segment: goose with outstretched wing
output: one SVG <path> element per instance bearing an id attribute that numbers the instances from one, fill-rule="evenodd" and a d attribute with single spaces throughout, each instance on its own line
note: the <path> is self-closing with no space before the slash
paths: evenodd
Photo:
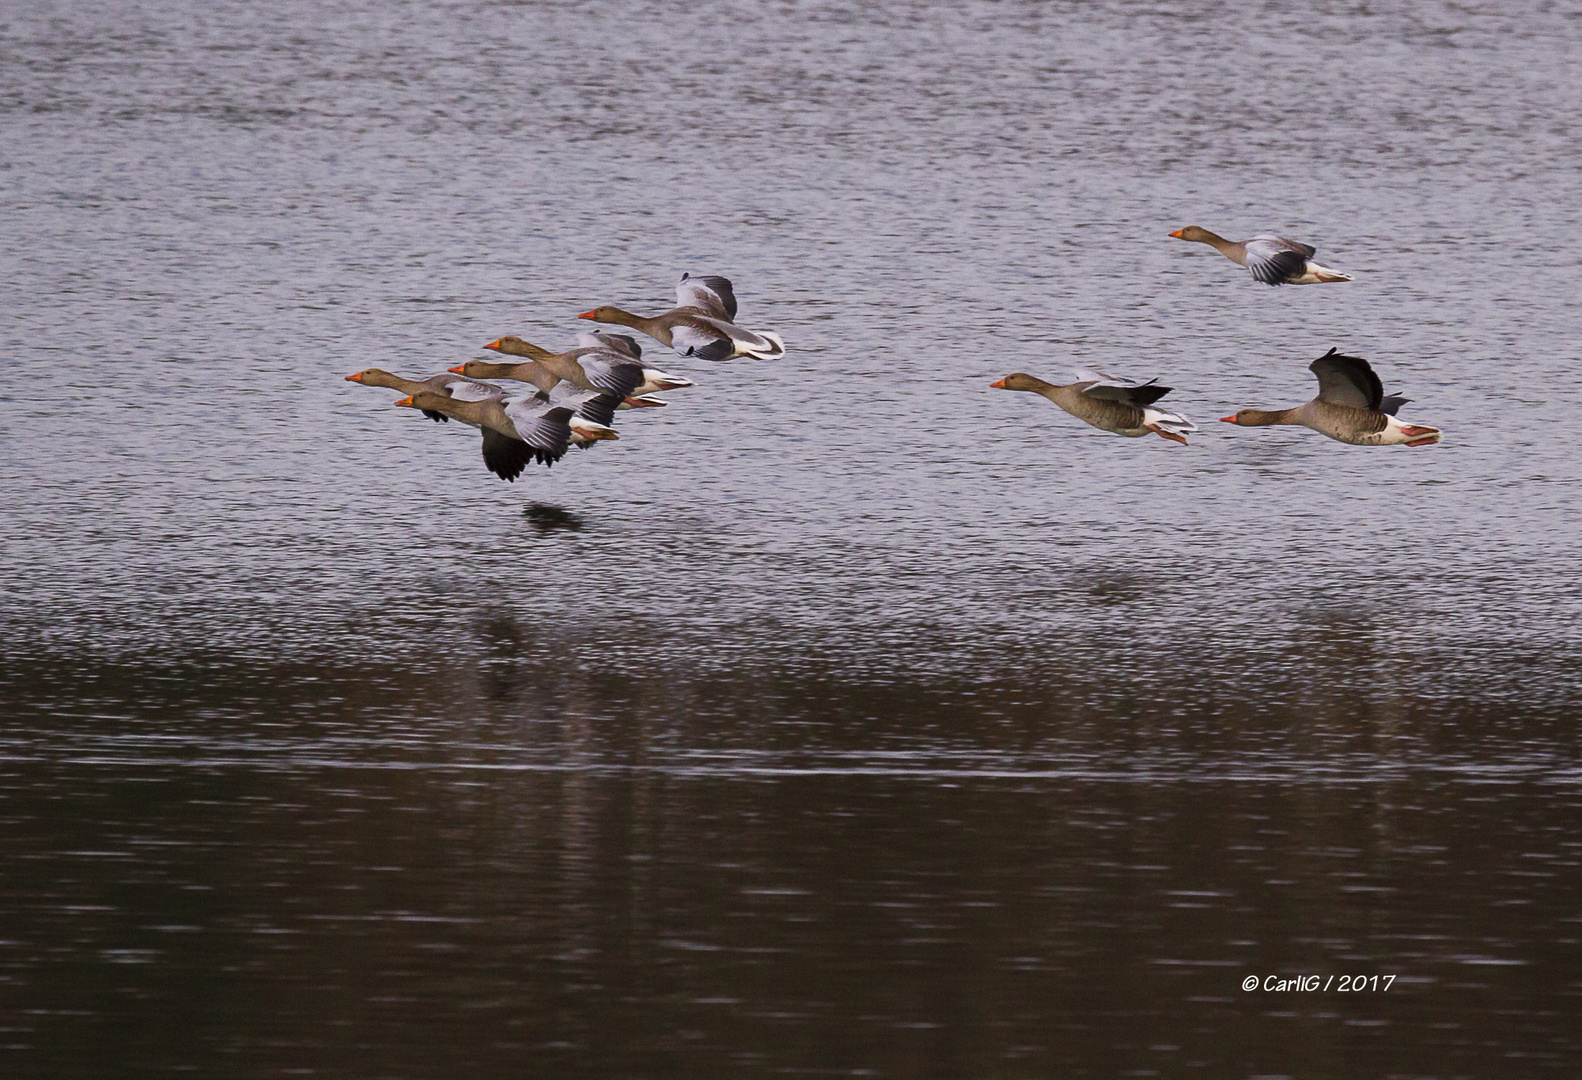
<path id="1" fill-rule="evenodd" d="M 1318 395 L 1303 405 L 1282 410 L 1243 409 L 1221 421 L 1247 427 L 1285 425 L 1305 426 L 1335 440 L 1354 445 L 1428 445 L 1441 441 L 1441 432 L 1436 428 L 1405 423 L 1395 415 L 1409 399 L 1384 393 L 1381 381 L 1366 359 L 1339 353 L 1333 348 L 1308 366 L 1320 382 Z"/>
<path id="2" fill-rule="evenodd" d="M 1187 445 L 1186 435 L 1198 429 L 1182 415 L 1153 407 L 1155 403 L 1173 388 L 1158 385 L 1156 379 L 1140 384 L 1114 378 L 1097 371 L 1081 370 L 1075 382 L 1062 385 L 1053 384 L 1024 373 L 1015 373 L 991 384 L 991 388 L 1031 392 L 1046 398 L 1071 415 L 1097 428 L 1127 437 L 1140 437 L 1152 433 L 1165 439 Z"/>
<path id="3" fill-rule="evenodd" d="M 1244 266 L 1255 280 L 1271 286 L 1351 281 L 1351 276 L 1323 266 L 1312 260 L 1317 250 L 1310 245 L 1275 235 L 1260 235 L 1246 241 L 1229 241 L 1208 230 L 1195 226 L 1189 226 L 1168 234 L 1173 238 L 1207 244 L 1238 264 Z"/>
<path id="4" fill-rule="evenodd" d="M 677 307 L 654 317 L 639 316 L 613 306 L 603 305 L 577 316 L 595 322 L 628 326 L 652 337 L 681 355 L 719 362 L 743 357 L 778 359 L 785 354 L 784 343 L 777 334 L 766 331 L 751 331 L 736 324 L 737 303 L 731 282 L 724 277 L 709 275 L 695 277 L 685 273 L 676 289 Z"/>

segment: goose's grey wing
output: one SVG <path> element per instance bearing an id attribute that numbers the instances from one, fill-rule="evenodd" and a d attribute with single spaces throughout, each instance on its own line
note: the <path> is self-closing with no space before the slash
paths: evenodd
<path id="1" fill-rule="evenodd" d="M 678 306 L 698 308 L 727 321 L 733 321 L 736 316 L 738 307 L 731 281 L 721 276 L 708 275 L 695 277 L 684 273 L 676 291 Z"/>
<path id="2" fill-rule="evenodd" d="M 503 388 L 491 383 L 484 382 L 457 375 L 450 375 L 444 385 L 444 390 L 454 399 L 464 401 L 480 401 L 506 397 L 506 392 Z"/>
<path id="3" fill-rule="evenodd" d="M 1396 415 L 1400 407 L 1411 400 L 1397 395 L 1390 395 L 1382 398 L 1380 405 L 1380 410 L 1386 414 L 1392 416 Z"/>
<path id="4" fill-rule="evenodd" d="M 525 443 L 489 428 L 483 428 L 482 456 L 487 468 L 501 478 L 513 482 L 536 456 L 532 448 Z"/>
<path id="5" fill-rule="evenodd" d="M 672 348 L 683 355 L 692 355 L 711 362 L 727 360 L 749 349 L 783 351 L 783 345 L 777 341 L 722 319 L 702 315 L 690 317 L 672 327 Z"/>
<path id="6" fill-rule="evenodd" d="M 672 349 L 680 355 L 694 356 L 713 361 L 726 359 L 736 351 L 729 333 L 714 326 L 711 321 L 700 318 L 693 318 L 678 322 L 671 329 Z"/>
<path id="7" fill-rule="evenodd" d="M 512 423 L 523 443 L 533 451 L 536 459 L 548 466 L 559 460 L 565 453 L 569 445 L 571 430 L 568 422 L 573 410 L 562 406 L 556 406 L 545 410 L 537 417 L 513 416 Z"/>
<path id="8" fill-rule="evenodd" d="M 643 367 L 616 353 L 603 352 L 584 355 L 578 359 L 588 380 L 597 390 L 624 398 L 644 383 Z"/>
<path id="9" fill-rule="evenodd" d="M 1137 385 L 1118 385 L 1110 383 L 1101 383 L 1085 387 L 1083 391 L 1087 396 L 1099 399 L 1120 401 L 1140 407 L 1150 405 L 1170 392 L 1174 388 L 1156 385 L 1156 380 L 1152 380 L 1148 383 Z"/>
<path id="10" fill-rule="evenodd" d="M 1258 236 L 1244 243 L 1247 268 L 1255 280 L 1274 286 L 1280 285 L 1303 274 L 1307 259 L 1315 253 L 1315 248 L 1276 236 Z"/>
<path id="11" fill-rule="evenodd" d="M 1142 384 L 1131 383 L 1096 370 L 1083 368 L 1076 372 L 1078 382 L 1083 384 L 1080 389 L 1088 396 L 1097 399 L 1120 401 L 1141 407 L 1148 405 L 1169 393 L 1172 388 L 1157 386 L 1157 378 Z"/>
<path id="12" fill-rule="evenodd" d="M 1383 399 L 1382 384 L 1366 360 L 1356 357 L 1340 354 L 1333 347 L 1328 353 L 1312 362 L 1309 369 L 1317 376 L 1320 386 L 1318 399 L 1333 404 L 1362 409 L 1379 410 Z"/>
<path id="13" fill-rule="evenodd" d="M 620 408 L 625 399 L 612 393 L 598 393 L 579 389 L 576 393 L 557 396 L 554 400 L 555 406 L 563 406 L 574 411 L 575 416 L 606 426 L 612 426 L 615 412 Z"/>
<path id="14" fill-rule="evenodd" d="M 1250 242 L 1260 242 L 1275 245 L 1287 250 L 1293 251 L 1305 258 L 1310 258 L 1316 254 L 1316 249 L 1312 246 L 1288 238 L 1270 234 L 1262 234 L 1253 238 Z"/>
<path id="15" fill-rule="evenodd" d="M 640 360 L 642 353 L 641 345 L 632 336 L 619 334 L 595 333 L 588 336 L 594 339 L 606 348 L 622 353 L 634 360 Z"/>

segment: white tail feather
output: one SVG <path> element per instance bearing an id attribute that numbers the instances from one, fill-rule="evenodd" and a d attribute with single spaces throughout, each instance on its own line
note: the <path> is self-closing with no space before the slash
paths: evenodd
<path id="1" fill-rule="evenodd" d="M 776 333 L 759 331 L 754 333 L 759 337 L 765 339 L 769 342 L 769 346 L 754 346 L 738 340 L 733 343 L 740 354 L 760 359 L 777 359 L 783 356 L 785 352 L 785 347 L 781 338 Z"/>
<path id="2" fill-rule="evenodd" d="M 1144 408 L 1144 423 L 1181 436 L 1198 430 L 1195 424 L 1178 414 L 1166 412 L 1152 408 Z"/>

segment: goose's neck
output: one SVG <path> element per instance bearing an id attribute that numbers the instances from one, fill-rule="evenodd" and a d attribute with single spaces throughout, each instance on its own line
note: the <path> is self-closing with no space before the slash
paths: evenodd
<path id="1" fill-rule="evenodd" d="M 525 357 L 531 360 L 541 361 L 555 355 L 548 350 L 524 341 L 500 341 L 499 351 L 512 355 Z"/>
<path id="2" fill-rule="evenodd" d="M 606 317 L 597 320 L 602 323 L 622 325 L 645 331 L 645 325 L 653 321 L 621 309 L 612 307 L 607 310 Z"/>
<path id="3" fill-rule="evenodd" d="M 462 401 L 443 394 L 413 394 L 413 406 L 423 409 L 439 412 L 474 426 L 479 426 L 478 407 L 481 403 Z"/>
<path id="4" fill-rule="evenodd" d="M 1231 241 L 1207 230 L 1203 230 L 1204 234 L 1199 241 L 1209 245 L 1222 253 L 1234 258 L 1238 255 L 1244 254 L 1245 249 L 1243 244 Z"/>
<path id="5" fill-rule="evenodd" d="M 410 396 L 419 393 L 430 391 L 431 387 L 425 383 L 404 378 L 385 371 L 379 371 L 366 375 L 362 380 L 365 385 L 369 385 L 398 390 Z"/>
<path id="6" fill-rule="evenodd" d="M 1302 421 L 1295 416 L 1297 408 L 1271 411 L 1249 409 L 1243 411 L 1243 418 L 1237 421 L 1242 426 L 1301 425 Z"/>
<path id="7" fill-rule="evenodd" d="M 489 379 L 505 379 L 526 382 L 547 393 L 561 380 L 538 361 L 529 360 L 512 364 L 475 361 L 475 365 L 469 369 L 473 374 L 468 376 Z"/>
<path id="8" fill-rule="evenodd" d="M 525 363 L 496 363 L 484 361 L 475 361 L 469 367 L 469 377 L 492 379 L 504 378 L 508 379 L 515 378 L 519 369 L 535 366 L 531 360 Z"/>
<path id="9" fill-rule="evenodd" d="M 656 339 L 667 346 L 671 344 L 670 332 L 662 318 L 647 318 L 616 308 L 608 312 L 608 318 L 600 321 L 630 327 Z"/>

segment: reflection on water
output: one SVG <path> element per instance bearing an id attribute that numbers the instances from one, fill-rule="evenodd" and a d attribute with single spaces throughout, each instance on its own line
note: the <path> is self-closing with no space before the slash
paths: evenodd
<path id="1" fill-rule="evenodd" d="M 581 663 L 564 630 L 487 616 L 425 671 L 401 665 L 260 665 L 215 653 L 155 664 L 43 660 L 6 670 L 3 816 L 13 870 L 4 960 L 18 1074 L 94 1076 L 111 1050 L 135 1072 L 244 1062 L 258 1075 L 302 1067 L 333 1073 L 719 1076 L 788 1071 L 966 1075 L 1281 1074 L 1345 1077 L 1363 1059 L 1385 1073 L 1496 1075 L 1514 1046 L 1535 1073 L 1562 1075 L 1582 1045 L 1551 1017 L 1577 990 L 1577 771 L 1570 742 L 1519 706 L 1333 692 L 1296 701 L 1219 699 L 1167 685 L 1146 699 L 1092 671 L 1062 682 L 943 673 L 936 680 L 849 681 L 818 663 L 691 672 Z M 1238 988 L 1247 974 L 1397 975 L 1388 993 L 1279 995 Z M 1355 665 L 1352 647 L 1329 639 L 1328 665 Z"/>
<path id="2" fill-rule="evenodd" d="M 523 512 L 530 526 L 540 535 L 560 530 L 578 531 L 583 528 L 583 519 L 579 514 L 560 506 L 535 502 L 527 505 Z"/>

